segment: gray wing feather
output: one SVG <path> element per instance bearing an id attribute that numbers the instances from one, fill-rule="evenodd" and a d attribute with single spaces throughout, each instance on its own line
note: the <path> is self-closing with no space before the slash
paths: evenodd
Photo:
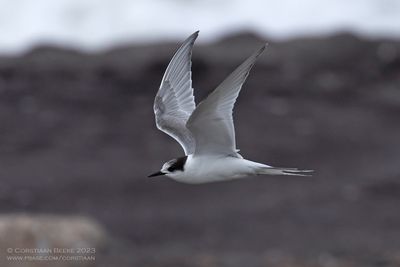
<path id="1" fill-rule="evenodd" d="M 192 133 L 195 139 L 195 154 L 219 154 L 230 155 L 240 157 L 237 153 L 235 138 L 235 133 L 232 114 L 235 102 L 239 94 L 240 90 L 256 60 L 264 50 L 266 45 L 264 45 L 247 59 L 226 78 L 208 97 L 199 104 L 190 117 L 187 123 L 187 127 Z"/>
<path id="2" fill-rule="evenodd" d="M 186 155 L 194 153 L 195 144 L 194 139 L 191 133 L 186 127 L 186 123 L 189 117 L 195 108 L 191 76 L 191 56 L 194 43 L 198 35 L 198 30 L 186 39 L 174 55 L 169 64 L 162 79 L 161 84 L 154 101 L 154 110 L 157 128 L 174 138 L 183 148 Z"/>

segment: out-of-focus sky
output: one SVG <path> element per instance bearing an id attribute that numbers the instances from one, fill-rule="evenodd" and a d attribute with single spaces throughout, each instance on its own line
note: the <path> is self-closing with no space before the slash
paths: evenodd
<path id="1" fill-rule="evenodd" d="M 336 31 L 345 30 L 372 37 L 382 36 L 400 38 L 400 0 L 237 0 L 0 0 L 0 53 L 18 53 L 38 44 L 45 43 L 73 46 L 89 50 L 93 50 L 111 47 L 119 44 L 158 41 L 163 40 L 182 39 L 196 30 L 201 30 L 201 37 L 199 41 L 211 41 L 221 36 L 244 29 L 249 29 L 271 38 L 282 39 L 305 35 L 329 34 Z"/>

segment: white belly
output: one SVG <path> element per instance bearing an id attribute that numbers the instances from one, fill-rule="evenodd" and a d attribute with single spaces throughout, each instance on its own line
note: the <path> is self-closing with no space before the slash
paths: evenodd
<path id="1" fill-rule="evenodd" d="M 261 164 L 243 159 L 233 157 L 213 156 L 201 156 L 193 157 L 189 155 L 183 172 L 179 172 L 166 175 L 177 181 L 187 183 L 203 183 L 228 180 L 240 178 L 255 174 L 255 169 Z"/>

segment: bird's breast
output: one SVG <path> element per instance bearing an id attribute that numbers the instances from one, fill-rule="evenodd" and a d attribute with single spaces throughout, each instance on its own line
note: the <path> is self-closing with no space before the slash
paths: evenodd
<path id="1" fill-rule="evenodd" d="M 170 177 L 178 181 L 188 183 L 203 183 L 235 179 L 244 177 L 250 175 L 251 171 L 248 166 L 245 165 L 242 159 L 230 157 L 208 157 L 210 156 L 193 157 L 189 156 L 185 165 L 183 172 L 177 173 Z"/>

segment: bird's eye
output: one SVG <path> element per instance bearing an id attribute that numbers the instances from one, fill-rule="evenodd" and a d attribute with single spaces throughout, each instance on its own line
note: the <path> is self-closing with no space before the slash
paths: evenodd
<path id="1" fill-rule="evenodd" d="M 173 166 L 171 166 L 167 169 L 169 172 L 173 172 L 174 170 Z"/>

